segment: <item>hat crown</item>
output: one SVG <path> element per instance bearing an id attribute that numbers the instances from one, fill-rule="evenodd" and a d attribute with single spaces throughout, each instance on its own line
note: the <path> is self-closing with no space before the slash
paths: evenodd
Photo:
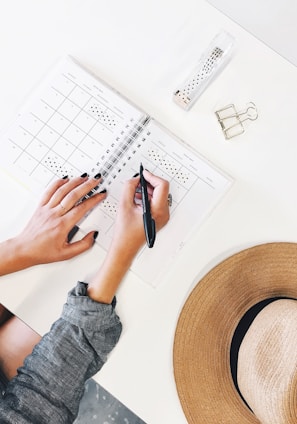
<path id="1" fill-rule="evenodd" d="M 237 375 L 238 386 L 243 397 L 262 424 L 297 424 L 297 401 L 296 397 L 297 387 L 297 300 L 283 299 L 272 302 L 257 315 L 247 331 L 239 349 Z"/>
<path id="2" fill-rule="evenodd" d="M 235 333 L 242 319 L 248 311 L 256 305 L 274 298 L 297 299 L 297 243 L 285 243 L 281 242 L 258 245 L 241 251 L 220 262 L 199 280 L 186 300 L 179 317 L 176 328 L 173 351 L 174 373 L 179 398 L 188 424 L 237 423 L 244 424 L 275 423 L 274 412 L 257 410 L 257 405 L 240 384 L 248 404 L 256 410 L 254 414 L 242 399 L 235 383 L 231 368 L 231 349 Z M 295 329 L 292 337 L 281 335 L 282 327 L 278 324 L 296 324 L 295 312 L 289 313 L 290 308 L 285 310 L 289 315 L 278 323 L 274 321 L 270 325 L 278 331 L 278 343 L 270 342 L 269 330 L 262 338 L 262 343 L 256 350 L 257 355 L 252 362 L 258 366 L 265 355 L 265 348 L 275 350 L 280 356 L 283 348 L 282 337 L 288 342 L 283 358 L 286 368 L 284 385 L 280 386 L 278 378 L 272 386 L 276 389 L 271 392 L 272 399 L 276 399 L 279 407 L 277 424 L 284 423 L 288 424 L 297 423 L 297 396 L 296 359 L 294 355 L 297 350 L 294 344 L 290 346 L 291 338 L 295 344 L 297 339 Z M 256 377 L 261 381 L 268 371 L 274 376 L 275 367 L 271 361 L 272 371 L 267 360 Z M 261 389 L 254 389 L 254 381 L 246 385 L 259 393 Z M 291 308 L 295 311 L 296 299 Z M 245 369 L 246 363 L 239 367 Z M 264 403 L 273 401 L 264 399 Z M 291 362 L 287 363 L 288 355 Z M 281 373 L 276 373 L 280 379 Z M 288 375 L 292 376 L 287 380 Z"/>

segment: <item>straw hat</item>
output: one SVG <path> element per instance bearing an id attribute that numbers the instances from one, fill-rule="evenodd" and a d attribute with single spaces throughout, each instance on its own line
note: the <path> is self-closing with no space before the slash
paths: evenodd
<path id="1" fill-rule="evenodd" d="M 176 385 L 181 404 L 189 424 L 297 424 L 297 243 L 269 243 L 244 250 L 228 258 L 211 270 L 195 287 L 188 298 L 181 312 L 177 325 L 174 343 L 173 361 Z"/>

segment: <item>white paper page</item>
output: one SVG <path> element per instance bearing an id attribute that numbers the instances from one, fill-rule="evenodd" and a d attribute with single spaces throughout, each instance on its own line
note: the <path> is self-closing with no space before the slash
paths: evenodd
<path id="1" fill-rule="evenodd" d="M 144 114 L 110 88 L 82 68 L 69 58 L 55 66 L 47 77 L 23 106 L 15 123 L 2 135 L 1 140 L 2 155 L 0 160 L 3 166 L 18 177 L 27 188 L 38 193 L 57 177 L 68 175 L 70 178 L 89 171 L 94 164 L 106 151 L 114 143 L 120 143 L 143 118 Z"/>
<path id="2" fill-rule="evenodd" d="M 21 180 L 31 190 L 42 192 L 49 183 L 57 177 L 67 176 L 72 177 L 88 171 L 91 176 L 100 171 L 105 176 L 99 190 L 106 187 L 108 194 L 107 199 L 100 204 L 79 223 L 82 232 L 99 230 L 99 236 L 96 241 L 104 250 L 108 249 L 113 233 L 113 228 L 124 181 L 139 171 L 140 162 L 150 171 L 169 180 L 173 203 L 171 209 L 171 218 L 169 224 L 158 233 L 153 249 L 144 248 L 133 262 L 131 269 L 151 286 L 157 287 L 164 273 L 185 243 L 191 232 L 198 227 L 231 186 L 231 179 L 183 143 L 140 110 L 92 75 L 71 60 L 67 61 L 53 70 L 25 104 L 16 121 L 3 135 L 0 142 L 6 169 Z M 106 164 L 110 162 L 110 157 L 118 159 L 106 174 Z M 137 139 L 133 142 L 130 141 L 137 132 Z M 124 145 L 129 145 L 129 149 L 123 149 Z M 141 125 L 148 120 L 146 126 Z"/>
<path id="3" fill-rule="evenodd" d="M 157 234 L 155 245 L 152 249 L 145 247 L 136 258 L 133 263 L 131 269 L 145 281 L 154 287 L 158 286 L 162 279 L 162 275 L 170 265 L 180 250 L 184 245 L 191 232 L 199 226 L 231 186 L 231 179 L 218 170 L 204 158 L 188 148 L 179 140 L 155 121 L 151 120 L 139 136 L 137 141 L 118 163 L 104 183 L 108 191 L 108 198 L 92 211 L 86 219 L 81 223 L 80 228 L 87 233 L 95 228 L 99 231 L 98 243 L 107 250 L 113 235 L 113 226 L 124 181 L 138 172 L 140 163 L 147 169 L 169 181 L 173 201 L 170 211 L 170 223 Z"/>

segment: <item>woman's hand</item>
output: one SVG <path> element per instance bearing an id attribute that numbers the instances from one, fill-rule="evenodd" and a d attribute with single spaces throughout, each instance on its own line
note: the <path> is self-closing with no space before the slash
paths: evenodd
<path id="1" fill-rule="evenodd" d="M 145 242 L 145 236 L 143 220 L 143 212 L 139 187 L 140 178 L 138 176 L 126 181 L 120 202 L 114 231 L 114 235 L 111 249 L 122 250 L 126 254 L 130 253 L 134 257 L 138 250 Z M 143 175 L 148 184 L 148 192 L 149 196 L 151 213 L 152 217 L 155 221 L 157 231 L 161 229 L 169 220 L 169 208 L 168 203 L 169 185 L 168 181 L 156 176 L 145 169 Z"/>
<path id="2" fill-rule="evenodd" d="M 75 256 L 83 252 L 92 246 L 96 237 L 96 232 L 91 232 L 80 240 L 72 243 L 68 242 L 68 235 L 78 221 L 92 208 L 106 197 L 106 193 L 97 193 L 82 202 L 78 202 L 100 183 L 101 176 L 98 174 L 93 178 L 88 178 L 87 173 L 82 176 L 69 180 L 68 178 L 60 179 L 54 182 L 47 190 L 43 196 L 36 210 L 28 223 L 22 232 L 16 237 L 0 244 L 1 261 L 0 268 L 0 275 L 26 268 L 33 265 L 64 260 Z"/>
<path id="3" fill-rule="evenodd" d="M 88 286 L 88 295 L 94 300 L 98 302 L 107 303 L 111 302 L 119 285 L 130 266 L 136 254 L 145 242 L 145 236 L 143 220 L 143 211 L 141 203 L 141 195 L 137 190 L 140 180 L 138 176 L 127 181 L 124 188 L 118 210 L 112 243 L 101 267 L 91 280 Z M 150 203 L 151 213 L 156 225 L 156 229 L 159 230 L 169 221 L 169 207 L 168 203 L 169 183 L 165 180 L 156 176 L 145 170 L 143 173 L 144 177 L 149 184 L 148 189 Z"/>

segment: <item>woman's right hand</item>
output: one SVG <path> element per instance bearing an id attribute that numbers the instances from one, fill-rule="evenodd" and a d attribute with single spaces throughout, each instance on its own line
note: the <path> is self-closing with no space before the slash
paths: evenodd
<path id="1" fill-rule="evenodd" d="M 137 190 L 140 180 L 139 176 L 126 181 L 119 205 L 114 231 L 113 239 L 103 264 L 90 281 L 88 287 L 88 294 L 94 301 L 105 303 L 111 303 L 118 287 L 129 268 L 134 258 L 138 251 L 145 243 L 145 236 L 143 220 L 143 212 L 142 205 L 140 201 L 141 196 Z M 144 170 L 143 175 L 148 183 L 148 191 L 150 202 L 151 213 L 156 225 L 156 229 L 159 230 L 169 221 L 169 208 L 168 201 L 169 183 L 165 180 L 156 176 L 148 171 Z"/>
<path id="2" fill-rule="evenodd" d="M 113 239 L 111 248 L 116 250 L 121 249 L 124 254 L 128 254 L 135 255 L 145 242 L 145 236 L 143 220 L 143 208 L 140 200 L 141 196 L 137 189 L 139 186 L 140 178 L 138 176 L 126 181 L 119 205 L 114 231 Z M 144 169 L 143 175 L 148 184 L 148 191 L 152 218 L 155 220 L 156 230 L 160 230 L 169 221 L 169 207 L 168 203 L 169 185 L 168 181 L 153 174 Z"/>

